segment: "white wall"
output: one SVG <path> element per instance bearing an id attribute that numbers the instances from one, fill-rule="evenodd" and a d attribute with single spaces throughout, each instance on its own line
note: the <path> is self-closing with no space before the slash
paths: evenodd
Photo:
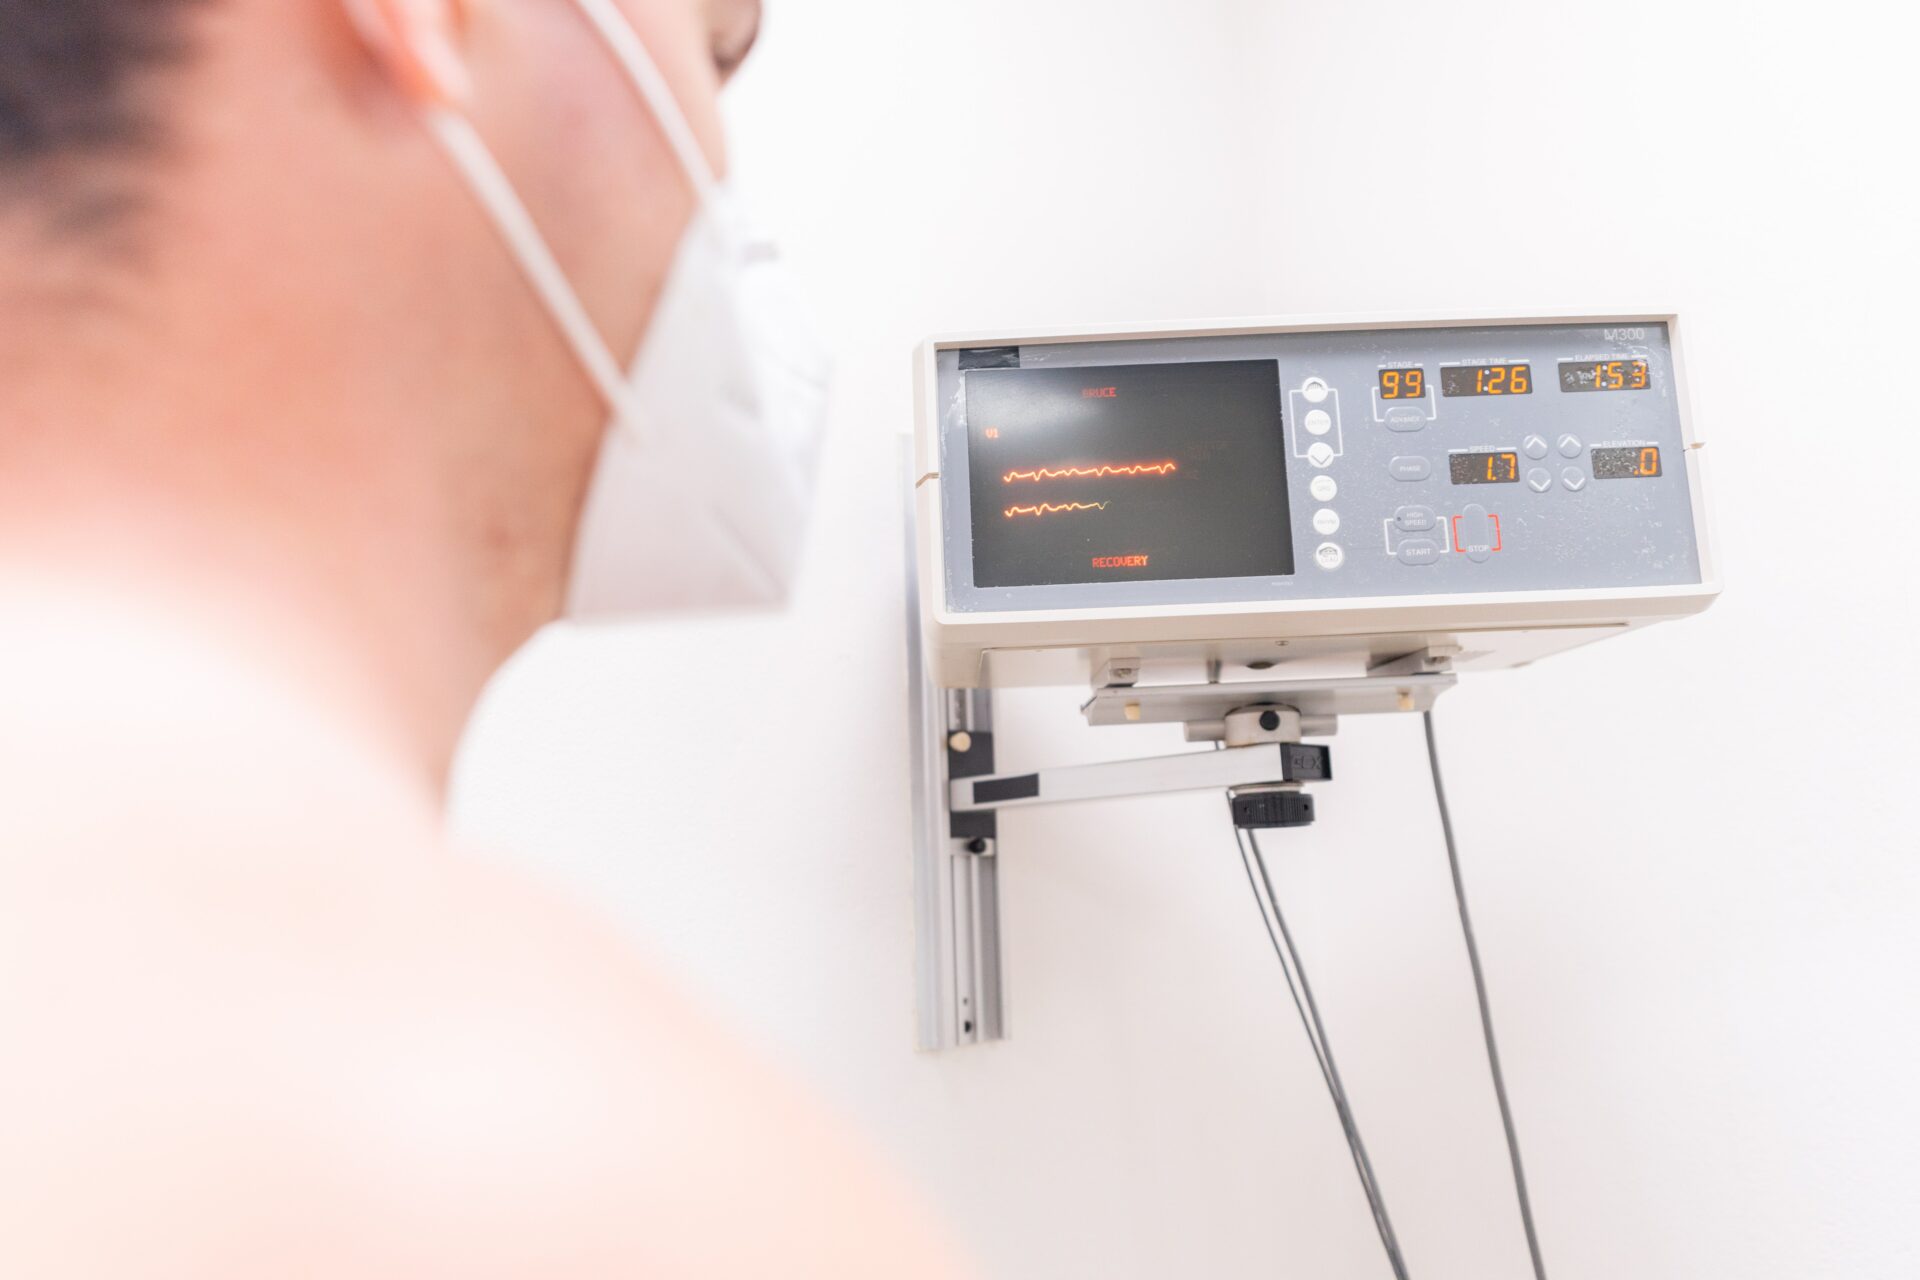
<path id="1" fill-rule="evenodd" d="M 1920 815 L 1911 648 L 1920 622 L 1920 326 L 1916 326 L 1914 23 L 1903 6 L 1466 3 L 1284 4 L 1245 0 L 975 0 L 963 5 L 800 0 L 773 5 L 765 46 L 733 96 L 738 165 L 815 284 L 841 360 L 840 391 L 808 576 L 793 616 L 544 638 L 499 683 L 477 723 L 458 786 L 462 826 L 607 910 L 742 1033 L 818 1085 L 917 1179 L 996 1276 L 1385 1275 L 1333 1118 L 1255 917 L 1217 798 L 1165 799 L 1012 815 L 1002 823 L 1012 1042 L 932 1059 L 913 1054 L 899 508 L 892 435 L 910 425 L 909 349 L 931 329 L 1263 312 L 1603 305 L 1682 308 L 1729 589 L 1709 615 L 1463 686 L 1440 709 L 1458 823 L 1549 1265 L 1555 1277 L 1908 1277 L 1920 1272 Z M 1387 718 L 1345 726 L 1317 828 L 1273 842 L 1279 880 L 1416 1276 L 1517 1277 L 1526 1269 L 1414 720 Z M 1168 750 L 1175 734 L 1077 728 L 1073 689 L 1005 697 L 1000 734 L 1005 765 Z"/>

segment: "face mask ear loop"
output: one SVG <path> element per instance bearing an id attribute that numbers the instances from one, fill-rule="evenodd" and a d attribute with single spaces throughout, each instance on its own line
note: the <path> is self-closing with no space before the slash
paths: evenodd
<path id="1" fill-rule="evenodd" d="M 588 21 L 600 32 L 660 127 L 703 206 L 709 203 L 719 183 L 673 92 L 632 25 L 613 0 L 575 0 Z"/>
<path id="2" fill-rule="evenodd" d="M 437 108 L 428 112 L 429 128 L 457 168 L 466 176 L 491 222 L 522 265 L 528 277 L 612 413 L 625 427 L 634 427 L 630 389 L 623 370 L 586 311 L 518 194 L 471 122 L 451 109 Z"/>

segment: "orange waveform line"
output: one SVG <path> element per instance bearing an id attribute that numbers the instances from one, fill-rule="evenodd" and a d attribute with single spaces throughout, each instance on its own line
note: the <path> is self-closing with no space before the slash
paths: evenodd
<path id="1" fill-rule="evenodd" d="M 1011 484 L 1017 481 L 1038 481 L 1063 478 L 1098 478 L 1120 476 L 1156 475 L 1165 476 L 1177 471 L 1177 464 L 1171 460 L 1153 463 L 1105 464 L 1091 467 L 1041 468 L 1007 471 L 1003 477 L 1003 483 Z"/>
<path id="2" fill-rule="evenodd" d="M 1021 516 L 1045 516 L 1050 514 L 1075 512 L 1090 510 L 1104 510 L 1109 504 L 1105 502 L 1097 503 L 1073 503 L 1061 504 L 1045 503 L 1027 506 L 1016 506 L 1005 509 L 1004 515 L 1008 520 Z"/>

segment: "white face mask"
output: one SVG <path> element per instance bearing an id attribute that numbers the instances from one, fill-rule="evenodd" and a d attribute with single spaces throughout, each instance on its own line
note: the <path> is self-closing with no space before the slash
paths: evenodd
<path id="1" fill-rule="evenodd" d="M 668 140 L 699 202 L 679 247 L 637 361 L 626 372 L 588 316 L 512 185 L 468 119 L 447 108 L 431 110 L 428 124 L 500 232 L 608 405 L 610 419 L 585 505 L 574 551 L 566 613 L 572 619 L 613 619 L 663 611 L 781 604 L 797 569 L 825 404 L 826 362 L 802 321 L 771 247 L 745 237 L 676 101 L 633 28 L 612 0 L 574 0 L 609 45 Z"/>

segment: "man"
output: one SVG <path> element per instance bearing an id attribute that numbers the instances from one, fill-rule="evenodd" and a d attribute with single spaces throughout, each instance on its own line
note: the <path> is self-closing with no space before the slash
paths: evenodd
<path id="1" fill-rule="evenodd" d="M 736 445 L 776 513 L 802 489 L 776 430 L 757 452 L 746 428 L 782 406 L 727 397 L 735 379 L 734 257 L 713 210 L 723 158 L 715 95 L 755 39 L 754 0 L 0 0 L 0 1274 L 9 1277 L 942 1275 L 947 1265 L 914 1210 L 825 1119 L 698 1022 L 605 929 L 446 848 L 439 820 L 448 765 L 469 707 L 500 662 L 561 611 L 619 614 L 621 603 L 695 603 L 715 583 L 775 596 L 792 539 L 648 465 Z M 699 582 L 645 578 L 635 539 L 686 537 Z"/>

